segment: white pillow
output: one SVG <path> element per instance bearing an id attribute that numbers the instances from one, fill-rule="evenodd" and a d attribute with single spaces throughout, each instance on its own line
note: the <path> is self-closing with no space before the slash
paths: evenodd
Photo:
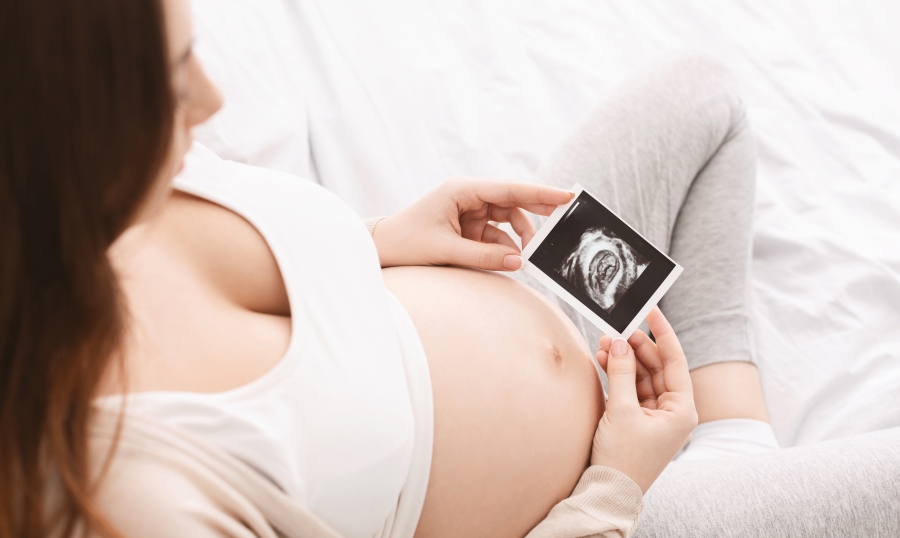
<path id="1" fill-rule="evenodd" d="M 308 130 L 307 93 L 302 59 L 292 15 L 281 0 L 192 0 L 195 32 L 195 51 L 207 72 L 223 93 L 225 107 L 209 121 L 195 130 L 195 138 L 224 159 L 270 168 L 312 178 Z"/>

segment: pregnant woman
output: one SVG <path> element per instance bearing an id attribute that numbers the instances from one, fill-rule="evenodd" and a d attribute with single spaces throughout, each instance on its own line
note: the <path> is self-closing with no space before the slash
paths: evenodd
<path id="1" fill-rule="evenodd" d="M 463 179 L 449 181 L 398 215 L 362 224 L 344 204 L 316 185 L 281 174 L 219 161 L 197 149 L 172 187 L 191 142 L 190 129 L 217 111 L 221 101 L 192 53 L 186 0 L 5 1 L 0 8 L 0 424 L 0 536 L 73 535 L 85 530 L 101 536 L 273 536 L 420 537 L 625 536 L 635 530 L 643 495 L 687 440 L 698 417 L 701 424 L 681 458 L 713 449 L 709 439 L 743 435 L 743 453 L 774 449 L 749 345 L 746 296 L 754 181 L 753 144 L 740 102 L 724 69 L 704 58 L 683 58 L 633 80 L 593 115 L 537 174 L 542 185 Z M 526 244 L 536 229 L 525 211 L 544 216 L 571 198 L 563 188 L 579 181 L 687 269 L 648 321 L 654 339 L 639 331 L 628 341 L 610 339 L 514 278 L 483 270 L 514 271 L 522 265 L 515 242 L 491 222 L 508 222 Z M 585 335 L 610 380 L 607 404 Z"/>

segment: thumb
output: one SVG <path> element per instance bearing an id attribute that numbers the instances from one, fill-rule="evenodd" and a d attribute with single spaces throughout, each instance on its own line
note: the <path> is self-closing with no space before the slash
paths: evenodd
<path id="1" fill-rule="evenodd" d="M 517 250 L 508 246 L 494 243 L 483 243 L 467 239 L 459 238 L 456 243 L 450 263 L 457 265 L 466 266 L 485 270 L 500 271 L 504 270 L 513 271 L 520 269 L 524 263 Z"/>
<path id="2" fill-rule="evenodd" d="M 611 344 L 607 362 L 606 370 L 609 383 L 609 393 L 608 406 L 613 407 L 626 407 L 638 405 L 636 386 L 636 362 L 633 350 L 626 340 L 617 337 Z"/>

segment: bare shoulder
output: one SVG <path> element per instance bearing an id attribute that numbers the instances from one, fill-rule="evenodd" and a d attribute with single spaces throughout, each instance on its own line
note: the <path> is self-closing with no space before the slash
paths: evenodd
<path id="1" fill-rule="evenodd" d="M 264 238 L 252 224 L 236 213 L 215 203 L 181 192 L 175 191 L 168 202 L 161 219 L 160 228 L 162 240 L 175 249 L 220 292 L 239 305 L 253 311 L 278 315 L 290 315 L 290 310 L 283 278 L 275 258 Z"/>

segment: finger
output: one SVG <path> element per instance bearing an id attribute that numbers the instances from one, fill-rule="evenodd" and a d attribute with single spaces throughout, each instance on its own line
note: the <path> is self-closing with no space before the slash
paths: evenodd
<path id="1" fill-rule="evenodd" d="M 522 262 L 518 249 L 495 243 L 484 243 L 463 238 L 453 237 L 452 246 L 448 249 L 450 258 L 454 265 L 464 266 L 494 271 L 502 271 L 517 270 L 521 268 Z"/>
<path id="2" fill-rule="evenodd" d="M 652 408 L 657 408 L 655 404 L 657 397 L 657 393 L 655 392 L 650 372 L 642 365 L 640 361 L 636 361 L 636 388 L 637 398 L 641 405 L 646 407 L 643 403 L 652 401 L 653 403 Z"/>
<path id="3" fill-rule="evenodd" d="M 488 203 L 483 200 L 479 203 L 472 201 L 467 201 L 465 205 L 459 204 L 457 209 L 461 212 L 472 211 L 477 211 L 486 206 L 505 208 L 517 207 L 531 213 L 548 216 L 559 206 L 551 204 L 530 204 L 524 203 L 520 204 L 514 203 Z"/>
<path id="4" fill-rule="evenodd" d="M 642 331 L 637 329 L 628 340 L 634 350 L 636 358 L 651 374 L 653 387 L 657 395 L 660 395 L 666 391 L 663 363 L 659 355 L 656 344 Z"/>
<path id="5" fill-rule="evenodd" d="M 610 348 L 613 338 L 609 335 L 604 334 L 601 338 L 600 341 L 600 346 L 604 351 L 608 352 Z"/>
<path id="6" fill-rule="evenodd" d="M 596 358 L 599 365 L 604 372 L 604 374 L 607 370 L 608 358 L 608 353 L 601 348 L 597 353 Z"/>
<path id="7" fill-rule="evenodd" d="M 519 252 L 519 248 L 513 240 L 505 231 L 501 230 L 495 226 L 488 224 L 483 229 L 480 242 L 501 244 L 512 248 Z"/>
<path id="8" fill-rule="evenodd" d="M 607 362 L 607 375 L 609 383 L 609 398 L 608 403 L 610 408 L 619 408 L 638 407 L 636 388 L 636 362 L 633 351 L 624 339 L 619 338 L 613 341 Z"/>
<path id="9" fill-rule="evenodd" d="M 489 219 L 498 222 L 509 222 L 513 230 L 521 239 L 523 249 L 536 233 L 536 229 L 530 219 L 522 209 L 517 207 L 507 208 L 492 205 L 489 217 Z"/>
<path id="10" fill-rule="evenodd" d="M 476 206 L 483 202 L 509 206 L 515 206 L 522 207 L 535 204 L 558 206 L 569 202 L 573 196 L 572 192 L 548 186 L 530 183 L 483 179 L 481 180 L 463 180 L 460 194 L 463 202 Z"/>
<path id="11" fill-rule="evenodd" d="M 459 235 L 465 239 L 481 242 L 496 243 L 505 245 L 515 249 L 519 253 L 521 250 L 512 238 L 505 232 L 493 225 L 483 216 L 480 218 L 464 218 L 460 216 L 459 223 L 460 228 Z"/>
<path id="12" fill-rule="evenodd" d="M 665 385 L 667 390 L 675 392 L 691 392 L 691 381 L 687 361 L 676 335 L 658 307 L 653 307 L 647 318 L 648 325 L 655 337 L 658 351 L 663 364 Z"/>
<path id="13" fill-rule="evenodd" d="M 559 206 L 550 204 L 521 204 L 517 207 L 520 207 L 526 211 L 535 214 L 545 216 L 549 216 Z"/>
<path id="14" fill-rule="evenodd" d="M 599 342 L 599 346 L 596 357 L 599 364 L 604 372 L 606 372 L 607 367 L 606 363 L 608 358 L 608 353 L 612 342 L 612 338 L 608 335 L 603 335 Z"/>
<path id="15" fill-rule="evenodd" d="M 473 218 L 468 214 L 459 216 L 458 221 L 460 230 L 459 235 L 467 240 L 479 241 L 484 233 L 484 229 L 488 224 L 486 214 Z"/>

